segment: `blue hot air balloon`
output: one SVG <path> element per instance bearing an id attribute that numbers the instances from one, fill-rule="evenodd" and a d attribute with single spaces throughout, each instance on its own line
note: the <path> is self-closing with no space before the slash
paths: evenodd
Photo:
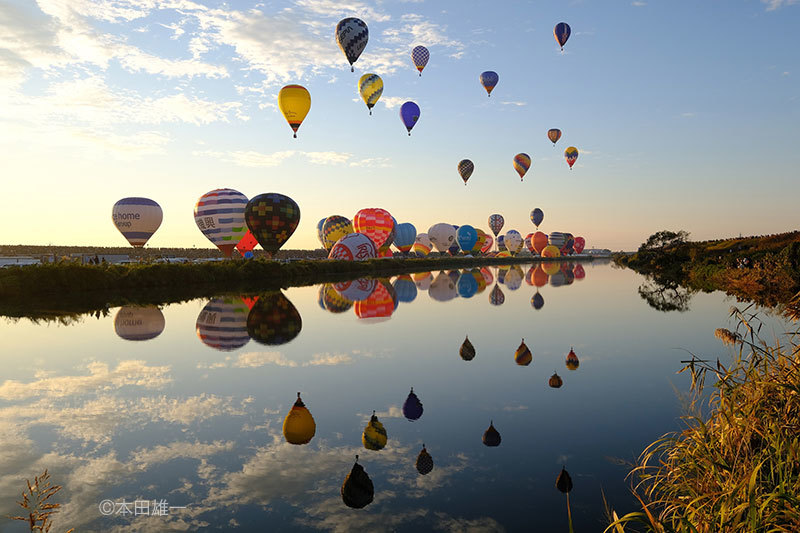
<path id="1" fill-rule="evenodd" d="M 410 251 L 414 244 L 417 235 L 417 231 L 414 225 L 410 223 L 401 223 L 395 225 L 395 236 L 393 244 L 397 249 L 406 254 Z"/>
<path id="2" fill-rule="evenodd" d="M 478 283 L 474 275 L 469 271 L 464 271 L 459 277 L 456 285 L 459 296 L 463 298 L 470 298 L 476 294 L 478 289 Z"/>
<path id="3" fill-rule="evenodd" d="M 499 77 L 497 73 L 493 71 L 486 71 L 481 74 L 479 78 L 482 85 L 487 92 L 487 96 L 490 96 L 492 91 L 499 81 Z"/>
<path id="4" fill-rule="evenodd" d="M 559 22 L 554 28 L 554 36 L 556 40 L 560 46 L 563 52 L 563 47 L 566 43 L 571 33 L 571 29 L 569 25 L 564 22 Z"/>
<path id="5" fill-rule="evenodd" d="M 407 303 L 413 302 L 417 295 L 417 287 L 410 275 L 405 274 L 398 277 L 392 284 L 397 296 L 398 302 Z"/>
<path id="6" fill-rule="evenodd" d="M 477 232 L 474 227 L 467 225 L 461 225 L 457 231 L 457 242 L 463 252 L 468 253 L 474 248 L 478 238 Z"/>
<path id="7" fill-rule="evenodd" d="M 411 421 L 417 420 L 423 415 L 423 405 L 411 387 L 411 390 L 403 405 L 402 410 L 404 416 Z"/>
<path id="8" fill-rule="evenodd" d="M 407 101 L 400 107 L 400 117 L 408 131 L 408 135 L 411 136 L 411 131 L 417 122 L 421 114 L 419 106 L 415 103 L 411 101 Z"/>
<path id="9" fill-rule="evenodd" d="M 534 225 L 538 228 L 543 221 L 544 215 L 543 211 L 539 208 L 535 208 L 530 214 L 530 218 Z"/>

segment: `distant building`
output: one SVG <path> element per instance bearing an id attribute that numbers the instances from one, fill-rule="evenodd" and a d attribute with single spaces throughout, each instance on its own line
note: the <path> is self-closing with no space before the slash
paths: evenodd
<path id="1" fill-rule="evenodd" d="M 7 256 L 3 257 L 0 257 L 0 267 L 13 266 L 21 266 L 39 264 L 42 262 L 40 260 L 29 256 Z"/>

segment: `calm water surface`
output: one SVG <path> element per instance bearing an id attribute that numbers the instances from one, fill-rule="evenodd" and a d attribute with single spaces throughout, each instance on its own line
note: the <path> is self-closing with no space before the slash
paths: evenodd
<path id="1" fill-rule="evenodd" d="M 25 480 L 48 468 L 55 483 L 63 484 L 55 530 L 98 531 L 361 531 L 567 531 L 566 500 L 554 485 L 563 464 L 575 483 L 570 498 L 576 531 L 602 531 L 602 491 L 619 513 L 634 510 L 623 465 L 663 433 L 679 428 L 680 392 L 687 390 L 688 376 L 675 374 L 690 351 L 706 358 L 731 356 L 713 335 L 716 327 L 729 327 L 728 308 L 735 303 L 720 293 L 698 294 L 677 304 L 684 311 L 664 312 L 652 308 L 636 291 L 645 280 L 635 273 L 595 262 L 583 265 L 585 276 L 569 284 L 571 275 L 527 276 L 528 268 L 446 273 L 337 286 L 292 288 L 280 294 L 194 301 L 155 308 L 115 308 L 106 316 L 87 316 L 71 325 L 1 320 L 3 381 L 0 387 L 0 515 L 13 514 Z M 292 445 L 283 437 L 282 424 L 299 391 L 317 426 L 307 445 Z M 373 501 L 360 510 L 346 506 L 339 491 L 357 456 L 374 486 Z M 389 438 L 382 450 L 367 450 L 361 435 L 374 410 Z M 423 408 L 416 421 L 405 417 L 403 407 L 412 387 Z M 435 466 L 426 476 L 414 467 L 424 443 Z M 491 421 L 501 436 L 501 445 L 489 448 L 481 440 Z M 514 359 L 523 337 L 532 354 L 532 364 L 521 366 Z M 463 360 L 459 351 L 467 336 L 474 347 L 474 359 Z M 3 521 L 0 531 L 25 531 L 24 524 Z M 570 371 L 564 362 L 573 347 L 579 367 Z M 564 381 L 559 389 L 547 385 L 554 372 Z M 420 407 L 409 404 L 405 414 L 417 417 Z M 370 491 L 355 491 L 364 504 Z"/>

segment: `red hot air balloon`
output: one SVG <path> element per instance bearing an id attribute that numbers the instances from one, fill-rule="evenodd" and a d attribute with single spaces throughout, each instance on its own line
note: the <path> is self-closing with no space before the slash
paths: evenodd
<path id="1" fill-rule="evenodd" d="M 366 208 L 358 211 L 353 219 L 353 226 L 356 232 L 363 234 L 370 238 L 378 249 L 388 240 L 394 227 L 394 220 L 389 212 L 380 208 Z"/>

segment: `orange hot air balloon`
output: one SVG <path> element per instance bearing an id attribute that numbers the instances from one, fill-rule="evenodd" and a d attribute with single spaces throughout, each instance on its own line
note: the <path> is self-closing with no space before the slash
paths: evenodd
<path id="1" fill-rule="evenodd" d="M 394 220 L 389 212 L 380 208 L 366 208 L 358 211 L 352 221 L 353 226 L 356 232 L 361 233 L 370 238 L 378 250 L 387 241 L 394 227 Z"/>
<path id="2" fill-rule="evenodd" d="M 563 381 L 561 377 L 556 373 L 555 373 L 550 377 L 548 382 L 550 387 L 555 388 L 559 388 L 563 385 Z"/>
<path id="3" fill-rule="evenodd" d="M 515 360 L 518 365 L 523 366 L 528 366 L 532 361 L 532 354 L 522 338 L 522 341 L 520 345 L 517 349 L 515 353 Z"/>
<path id="4" fill-rule="evenodd" d="M 548 281 L 549 276 L 547 272 L 546 273 L 541 264 L 539 264 L 534 271 L 532 276 L 533 284 L 537 287 L 542 287 L 546 285 Z"/>
<path id="5" fill-rule="evenodd" d="M 561 130 L 556 128 L 555 128 L 548 130 L 547 134 L 548 138 L 553 144 L 555 147 L 555 145 L 560 138 L 561 136 Z"/>
<path id="6" fill-rule="evenodd" d="M 570 370 L 577 370 L 580 364 L 577 356 L 574 351 L 572 347 L 571 347 L 570 351 L 567 356 L 566 361 L 566 367 Z"/>
<path id="7" fill-rule="evenodd" d="M 538 231 L 533 234 L 532 240 L 532 245 L 534 249 L 537 254 L 541 254 L 544 249 L 548 244 L 548 235 L 542 232 Z"/>

